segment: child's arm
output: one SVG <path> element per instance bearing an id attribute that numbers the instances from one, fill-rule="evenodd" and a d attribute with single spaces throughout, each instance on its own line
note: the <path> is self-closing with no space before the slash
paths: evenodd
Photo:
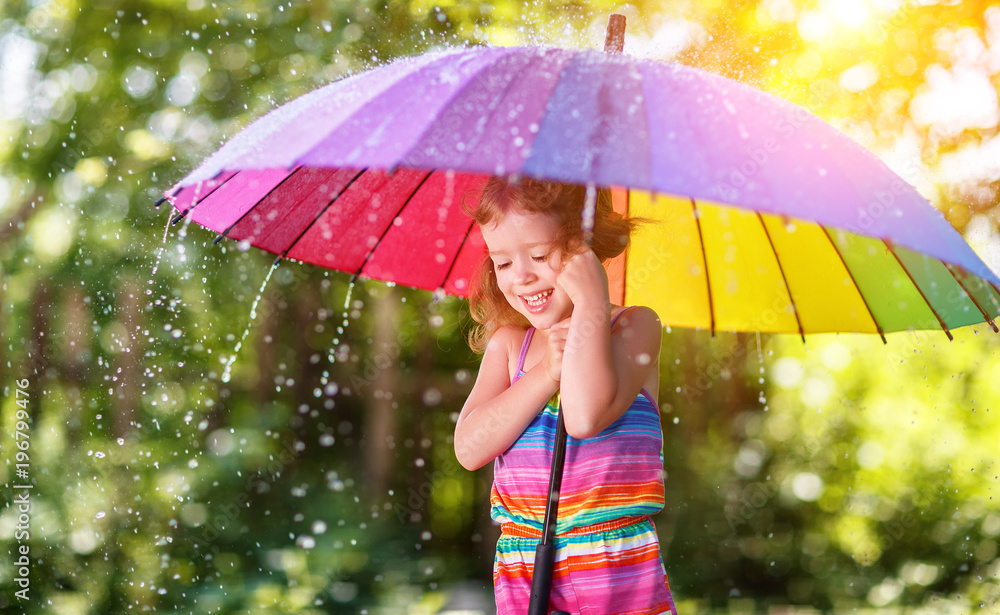
<path id="1" fill-rule="evenodd" d="M 574 302 L 562 364 L 561 397 L 565 414 L 567 433 L 577 438 L 593 437 L 616 420 L 629 408 L 653 370 L 657 369 L 661 337 L 661 324 L 656 314 L 651 308 L 641 307 L 631 310 L 618 321 L 618 328 L 612 337 L 610 330 L 610 304 L 608 300 L 606 276 L 597 258 L 589 250 L 569 261 L 558 280 Z"/>
<path id="2" fill-rule="evenodd" d="M 513 444 L 559 387 L 559 383 L 551 378 L 546 369 L 532 369 L 511 386 L 508 368 L 510 355 L 521 340 L 515 338 L 515 330 L 509 327 L 502 327 L 492 337 L 485 352 L 476 382 L 459 416 L 455 431 L 455 450 L 457 459 L 465 469 L 475 470 L 496 458 Z"/>

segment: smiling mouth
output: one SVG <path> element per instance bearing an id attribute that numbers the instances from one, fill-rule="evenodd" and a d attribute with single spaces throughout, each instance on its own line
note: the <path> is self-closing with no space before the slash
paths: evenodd
<path id="1" fill-rule="evenodd" d="M 553 291 L 552 289 L 551 289 L 530 295 L 522 295 L 520 297 L 530 311 L 537 311 L 544 307 Z"/>

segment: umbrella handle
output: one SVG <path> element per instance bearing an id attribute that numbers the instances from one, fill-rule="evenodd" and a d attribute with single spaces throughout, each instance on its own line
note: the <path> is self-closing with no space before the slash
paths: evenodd
<path id="1" fill-rule="evenodd" d="M 548 608 L 550 600 L 551 586 L 554 565 L 555 545 L 541 543 L 536 547 L 532 578 L 532 582 L 528 612 L 528 615 L 548 615 Z"/>
<path id="2" fill-rule="evenodd" d="M 561 401 L 558 410 L 556 435 L 554 444 L 548 496 L 541 540 L 536 549 L 532 578 L 528 615 L 546 615 L 548 611 L 556 548 L 554 541 L 558 509 L 558 505 L 564 466 L 567 437 Z M 561 613 L 555 610 L 552 615 Z"/>

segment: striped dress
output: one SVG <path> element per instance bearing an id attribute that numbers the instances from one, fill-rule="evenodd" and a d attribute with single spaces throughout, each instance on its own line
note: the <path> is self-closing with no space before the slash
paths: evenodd
<path id="1" fill-rule="evenodd" d="M 625 413 L 601 433 L 585 440 L 568 437 L 556 530 L 556 558 L 550 606 L 553 610 L 599 615 L 676 613 L 659 550 L 659 543 L 650 515 L 662 510 L 664 503 L 662 435 L 658 409 L 649 394 L 643 389 Z M 490 516 L 502 525 L 493 572 L 498 615 L 522 615 L 527 612 L 535 550 L 541 538 L 557 417 L 556 400 L 550 400 L 515 443 L 495 460 Z M 524 374 L 522 368 L 534 329 L 527 329 L 513 383 Z"/>

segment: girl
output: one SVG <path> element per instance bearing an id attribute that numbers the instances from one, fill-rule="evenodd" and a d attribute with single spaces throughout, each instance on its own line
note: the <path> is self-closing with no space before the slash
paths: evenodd
<path id="1" fill-rule="evenodd" d="M 601 262 L 623 252 L 635 223 L 613 212 L 609 192 L 599 191 L 591 249 L 584 244 L 580 226 L 585 194 L 584 187 L 522 179 L 518 184 L 491 178 L 471 215 L 478 224 L 489 250 L 473 286 L 469 306 L 478 325 L 469 338 L 473 349 L 484 354 L 477 380 L 458 418 L 455 435 L 456 456 L 469 471 L 495 460 L 490 514 L 501 526 L 493 574 L 498 615 L 527 613 L 535 549 L 541 537 L 556 423 L 557 395 L 561 398 L 568 438 L 555 541 L 557 551 L 551 598 L 551 609 L 602 615 L 676 613 L 660 555 L 657 535 L 649 516 L 664 507 L 662 433 L 656 403 L 661 326 L 655 312 L 645 307 L 626 308 L 610 304 L 607 278 Z"/>

